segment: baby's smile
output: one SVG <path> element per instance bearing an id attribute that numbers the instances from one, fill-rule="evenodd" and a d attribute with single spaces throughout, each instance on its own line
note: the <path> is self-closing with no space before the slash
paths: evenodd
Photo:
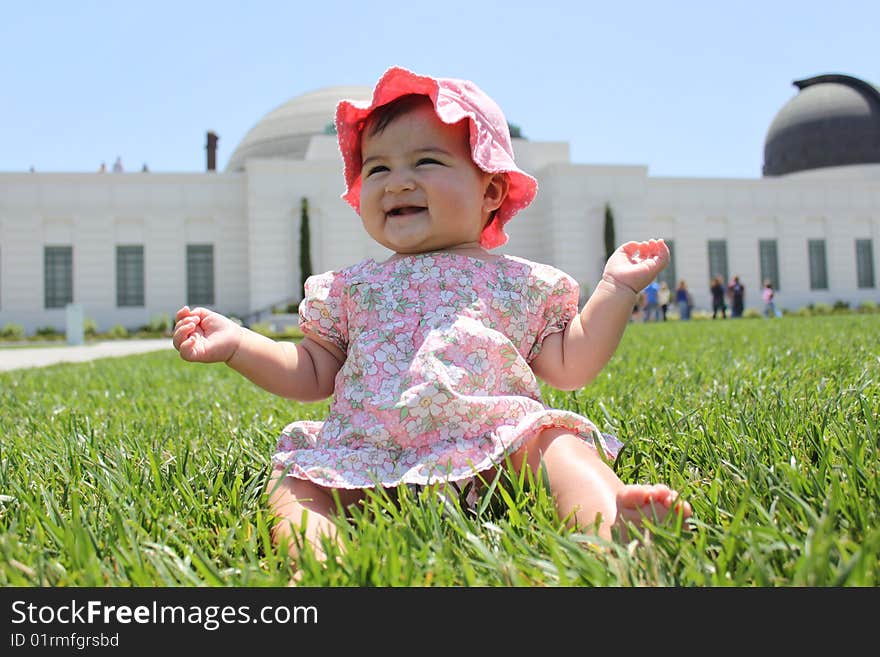
<path id="1" fill-rule="evenodd" d="M 416 206 L 402 206 L 391 209 L 387 214 L 389 216 L 403 216 L 415 214 L 425 211 L 426 207 Z"/>

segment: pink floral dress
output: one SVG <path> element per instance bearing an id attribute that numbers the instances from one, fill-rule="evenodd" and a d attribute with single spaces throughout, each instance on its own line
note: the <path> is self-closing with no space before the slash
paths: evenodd
<path id="1" fill-rule="evenodd" d="M 547 428 L 562 426 L 615 457 L 622 444 L 599 431 L 591 421 L 573 412 L 549 409 L 542 402 L 538 382 L 530 367 L 546 336 L 563 329 L 578 311 L 578 287 L 572 278 L 557 269 L 512 256 L 494 256 L 491 262 L 455 253 L 431 252 L 380 262 L 367 260 L 346 269 L 309 277 L 299 312 L 302 331 L 332 343 L 346 353 L 346 359 L 335 380 L 335 391 L 326 421 L 295 421 L 284 428 L 272 462 L 292 475 L 327 487 L 358 488 L 464 480 L 498 463 L 530 437 Z"/>

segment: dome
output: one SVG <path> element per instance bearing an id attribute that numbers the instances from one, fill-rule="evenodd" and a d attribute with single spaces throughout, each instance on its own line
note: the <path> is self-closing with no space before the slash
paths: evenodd
<path id="1" fill-rule="evenodd" d="M 774 176 L 813 169 L 851 165 L 880 164 L 880 90 L 862 80 L 846 75 L 828 74 L 792 82 L 801 91 L 783 106 L 772 121 L 765 140 L 763 176 Z"/>
<path id="2" fill-rule="evenodd" d="M 307 93 L 293 98 L 267 114 L 249 130 L 233 152 L 226 167 L 227 172 L 241 171 L 249 158 L 268 158 L 303 159 L 312 136 L 327 134 L 327 128 L 333 124 L 337 102 L 343 98 L 359 100 L 371 98 L 372 88 L 364 86 L 334 86 Z"/>

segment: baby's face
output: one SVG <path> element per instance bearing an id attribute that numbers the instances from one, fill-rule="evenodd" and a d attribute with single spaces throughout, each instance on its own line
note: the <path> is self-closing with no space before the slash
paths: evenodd
<path id="1" fill-rule="evenodd" d="M 415 253 L 450 248 L 476 246 L 493 205 L 485 196 L 492 177 L 478 168 L 472 161 L 469 150 L 467 120 L 451 125 L 443 123 L 435 114 L 429 100 L 395 119 L 377 134 L 369 136 L 365 130 L 361 145 L 363 166 L 361 173 L 360 214 L 368 234 L 382 245 L 398 253 Z"/>

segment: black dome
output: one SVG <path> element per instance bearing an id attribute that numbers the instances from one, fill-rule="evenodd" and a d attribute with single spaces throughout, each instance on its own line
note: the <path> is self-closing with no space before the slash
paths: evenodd
<path id="1" fill-rule="evenodd" d="M 775 117 L 765 138 L 763 176 L 772 176 L 825 167 L 880 163 L 880 91 L 872 85 L 851 76 L 836 74 L 828 74 L 792 82 L 801 91 L 785 104 Z"/>

